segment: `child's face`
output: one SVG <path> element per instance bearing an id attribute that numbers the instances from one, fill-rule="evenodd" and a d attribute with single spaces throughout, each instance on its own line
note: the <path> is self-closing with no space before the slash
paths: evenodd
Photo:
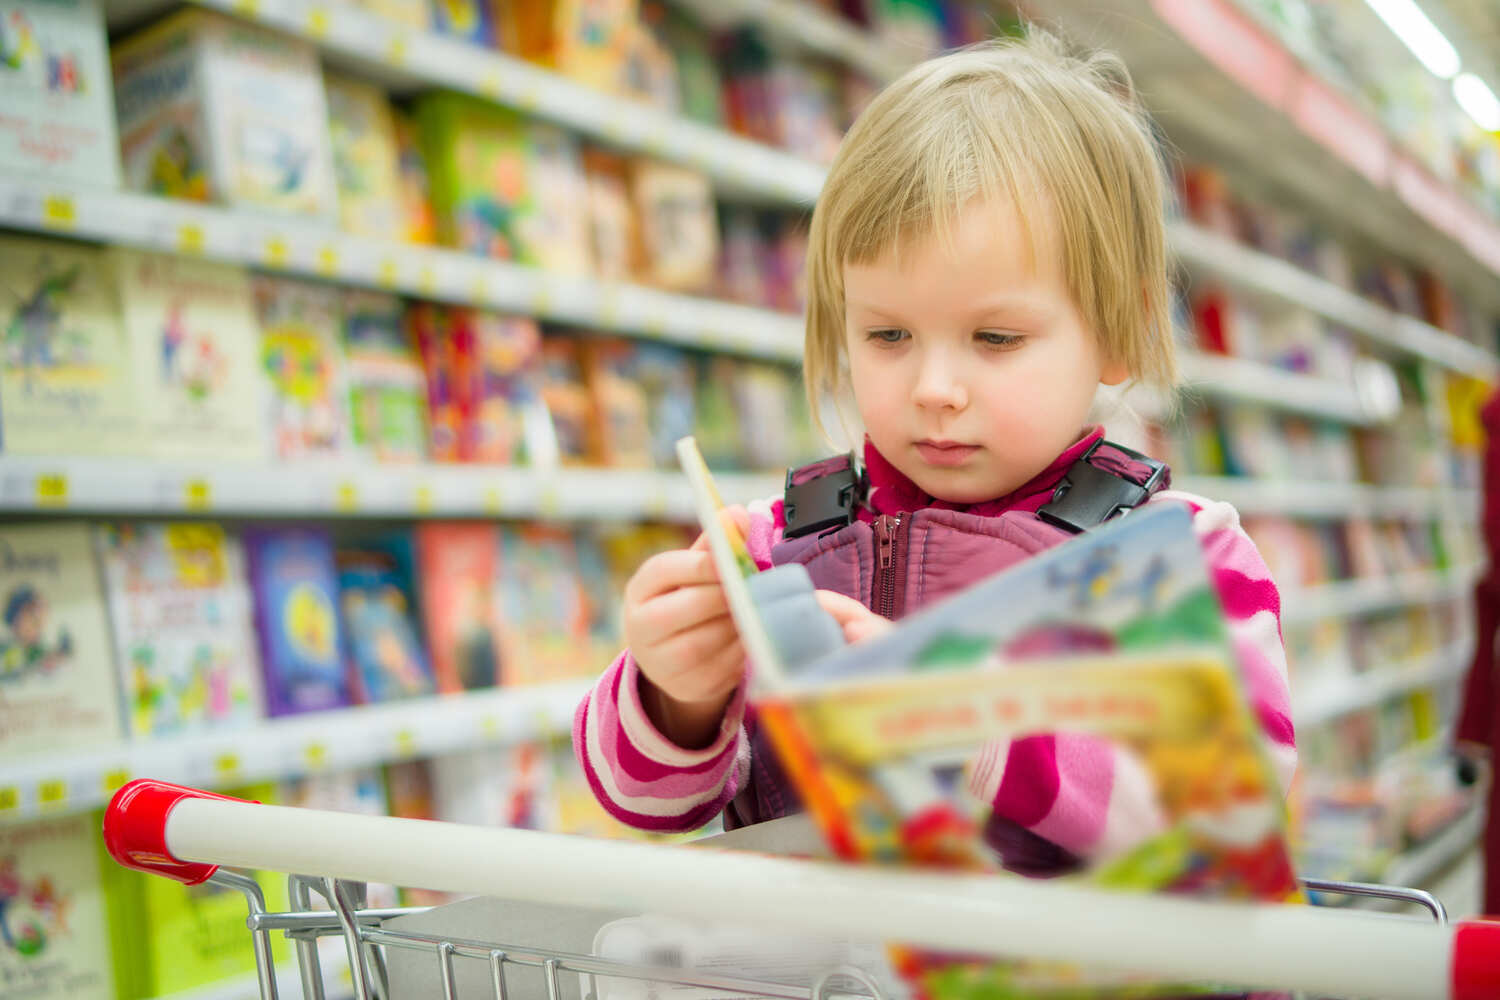
<path id="1" fill-rule="evenodd" d="M 1129 372 L 1101 357 L 1095 332 L 1085 325 L 1067 290 L 1058 239 L 1049 226 L 1037 225 L 1034 267 L 1015 208 L 1007 201 L 986 201 L 967 207 L 955 225 L 950 250 L 932 238 L 902 249 L 898 262 L 890 253 L 874 263 L 844 265 L 846 343 L 853 389 L 863 424 L 878 451 L 927 494 L 953 503 L 974 503 L 1006 495 L 1033 478 L 1080 436 L 1098 384 L 1121 383 Z"/>

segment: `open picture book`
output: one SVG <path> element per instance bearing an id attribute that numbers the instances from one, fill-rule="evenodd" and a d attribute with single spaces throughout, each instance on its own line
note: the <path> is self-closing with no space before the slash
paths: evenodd
<path id="1" fill-rule="evenodd" d="M 757 719 L 834 856 L 862 863 L 932 865 L 1009 877 L 1004 831 L 1016 817 L 996 817 L 992 797 L 1009 749 L 1021 740 L 1051 740 L 1060 770 L 1109 814 L 1100 842 L 1072 845 L 1065 877 L 1125 891 L 1188 893 L 1231 899 L 1285 901 L 1299 897 L 1287 845 L 1284 800 L 1243 685 L 1221 608 L 1185 505 L 1153 504 L 1065 542 L 897 622 L 889 632 L 802 664 L 771 663 L 767 673 L 756 652 L 777 649 L 745 583 L 756 568 L 728 518 L 691 438 L 678 448 L 733 616 L 752 664 Z M 998 962 L 892 948 L 892 963 L 915 997 L 1125 997 L 1216 992 L 1210 986 L 1151 983 L 1116 971 L 1083 969 L 1021 960 Z M 1056 812 L 1025 821 L 1038 836 L 1068 819 Z"/>

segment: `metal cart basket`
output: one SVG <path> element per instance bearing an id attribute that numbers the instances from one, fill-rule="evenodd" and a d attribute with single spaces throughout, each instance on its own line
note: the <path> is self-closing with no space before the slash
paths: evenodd
<path id="1" fill-rule="evenodd" d="M 279 996 L 270 935 L 282 931 L 295 941 L 304 1000 L 324 998 L 315 939 L 341 935 L 357 1000 L 393 1000 L 387 962 L 395 952 L 426 952 L 432 983 L 420 996 L 459 997 L 455 960 L 486 964 L 486 994 L 504 1000 L 533 995 L 516 989 L 506 973 L 529 968 L 542 984 L 533 994 L 563 1000 L 565 982 L 630 981 L 700 987 L 725 995 L 811 1000 L 839 997 L 882 997 L 878 982 L 859 968 L 831 968 L 802 986 L 609 959 L 581 953 L 403 929 L 395 918 L 420 911 L 363 908 L 361 883 L 377 882 L 542 904 L 663 913 L 698 921 L 721 917 L 725 898 L 732 898 L 737 920 L 785 931 L 843 935 L 974 955 L 1028 956 L 1142 971 L 1173 981 L 1234 983 L 1257 989 L 1304 991 L 1311 995 L 1406 1000 L 1477 1000 L 1500 997 L 1500 922 L 1448 923 L 1440 903 L 1424 892 L 1371 885 L 1308 881 L 1311 889 L 1402 899 L 1428 908 L 1431 920 L 1290 904 L 1236 903 L 1112 892 L 1069 884 L 924 871 L 879 869 L 705 848 L 601 841 L 535 832 L 259 805 L 156 781 L 139 780 L 122 787 L 109 806 L 103 831 L 109 851 L 121 864 L 193 884 L 212 881 L 246 895 L 262 1000 Z M 291 913 L 268 913 L 257 881 L 219 866 L 290 873 Z M 313 894 L 322 895 L 331 909 L 313 908 Z"/>

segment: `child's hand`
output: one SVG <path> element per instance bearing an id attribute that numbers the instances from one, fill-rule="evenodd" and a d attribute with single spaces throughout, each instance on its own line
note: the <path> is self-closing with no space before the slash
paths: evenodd
<path id="1" fill-rule="evenodd" d="M 852 644 L 883 633 L 892 627 L 892 622 L 871 611 L 858 601 L 837 592 L 828 590 L 818 590 L 815 595 L 823 609 L 831 615 L 844 631 L 846 641 Z"/>
<path id="2" fill-rule="evenodd" d="M 628 582 L 624 591 L 623 628 L 626 642 L 643 676 L 650 683 L 641 690 L 644 709 L 662 734 L 680 746 L 691 749 L 712 744 L 728 703 L 743 678 L 746 657 L 703 535 L 689 549 L 663 552 L 645 561 Z M 749 531 L 749 516 L 743 507 L 725 508 L 726 517 L 745 535 Z"/>

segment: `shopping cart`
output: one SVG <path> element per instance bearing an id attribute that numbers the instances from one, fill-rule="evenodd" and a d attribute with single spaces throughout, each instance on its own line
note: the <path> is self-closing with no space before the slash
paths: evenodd
<path id="1" fill-rule="evenodd" d="M 722 850 L 601 841 L 545 833 L 262 805 L 150 780 L 136 780 L 118 791 L 105 814 L 104 837 L 112 856 L 125 866 L 195 884 L 210 881 L 246 895 L 262 1000 L 278 998 L 270 935 L 282 931 L 295 941 L 304 1000 L 323 1000 L 316 938 L 341 934 L 357 1000 L 391 998 L 387 961 L 395 950 L 427 952 L 435 988 L 420 995 L 457 998 L 456 959 L 487 965 L 487 992 L 499 1000 L 518 1000 L 507 970 L 539 970 L 547 1000 L 561 1000 L 564 976 L 693 986 L 733 995 L 805 1000 L 882 996 L 876 980 L 858 968 L 833 968 L 804 986 L 660 967 L 584 954 L 399 929 L 394 918 L 419 911 L 362 908 L 360 884 L 374 882 L 546 904 L 668 914 L 692 920 L 718 920 L 730 898 L 738 921 L 788 931 L 884 941 L 974 955 L 1029 956 L 1147 972 L 1175 982 L 1213 981 L 1326 996 L 1429 1000 L 1489 1000 L 1500 996 L 1500 922 L 1449 923 L 1437 900 L 1421 892 L 1327 882 L 1309 883 L 1311 888 L 1403 899 L 1428 907 L 1432 920 L 1299 905 L 1235 903 L 1117 893 L 1062 883 L 856 866 Z M 290 877 L 291 913 L 269 913 L 256 881 L 218 866 L 293 873 Z M 313 909 L 313 893 L 323 895 L 332 910 Z"/>

